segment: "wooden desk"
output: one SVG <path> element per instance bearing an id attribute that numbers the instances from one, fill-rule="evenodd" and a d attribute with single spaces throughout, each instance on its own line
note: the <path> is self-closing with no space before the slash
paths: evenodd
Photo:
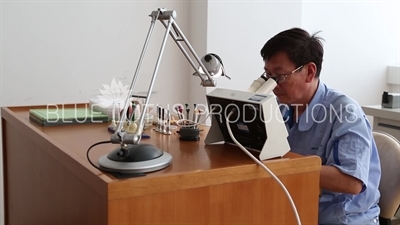
<path id="1" fill-rule="evenodd" d="M 400 108 L 385 108 L 380 105 L 372 105 L 370 106 L 362 106 L 363 111 L 364 109 L 365 114 L 373 116 L 373 129 L 376 130 L 382 131 L 390 134 L 399 140 L 400 140 Z"/>
<path id="2" fill-rule="evenodd" d="M 178 134 L 168 136 L 145 130 L 152 137 L 141 142 L 152 144 L 173 155 L 172 165 L 163 170 L 151 173 L 143 177 L 124 179 L 117 179 L 92 167 L 86 159 L 86 151 L 89 146 L 99 141 L 109 140 L 110 134 L 107 130 L 107 124 L 84 124 L 53 127 L 42 127 L 29 120 L 29 107 L 3 107 L 1 113 L 2 117 L 5 203 L 5 216 L 6 224 L 72 224 L 168 224 L 172 225 L 205 224 L 244 224 L 297 224 L 289 202 L 280 186 L 261 168 L 257 165 L 237 147 L 226 145 L 204 146 L 205 133 L 198 142 L 183 142 L 178 140 Z M 297 207 L 303 224 L 317 224 L 320 160 L 317 156 L 303 157 L 289 152 L 283 159 L 269 160 L 264 163 L 281 179 L 290 192 Z M 96 147 L 91 152 L 91 159 L 96 162 L 99 157 L 119 146 L 108 144 Z"/>

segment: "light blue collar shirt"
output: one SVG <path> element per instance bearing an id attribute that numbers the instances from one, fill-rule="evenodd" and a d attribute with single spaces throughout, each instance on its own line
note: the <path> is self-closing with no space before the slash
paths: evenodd
<path id="1" fill-rule="evenodd" d="M 354 195 L 334 192 L 326 190 L 322 190 L 319 202 L 319 224 L 378 224 L 378 216 L 380 212 L 378 205 L 380 194 L 378 188 L 381 174 L 379 158 L 375 142 L 373 138 L 370 125 L 363 111 L 356 101 L 347 96 L 327 87 L 327 86 L 320 82 L 317 90 L 313 98 L 307 108 L 301 115 L 297 122 L 292 122 L 292 113 L 296 108 L 285 105 L 281 105 L 281 107 L 289 134 L 288 140 L 292 151 L 304 155 L 316 155 L 320 157 L 322 161 L 322 165 L 328 165 L 336 167 L 342 172 L 363 181 L 363 187 L 361 193 Z"/>

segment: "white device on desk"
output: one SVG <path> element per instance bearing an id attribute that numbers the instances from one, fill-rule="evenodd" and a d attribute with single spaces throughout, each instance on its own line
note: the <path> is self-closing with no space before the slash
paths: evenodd
<path id="1" fill-rule="evenodd" d="M 400 93 L 390 93 L 386 91 L 384 91 L 382 97 L 382 106 L 386 108 L 400 108 Z"/>
<path id="2" fill-rule="evenodd" d="M 287 140 L 288 134 L 275 96 L 270 94 L 277 85 L 276 81 L 272 78 L 268 79 L 262 75 L 253 82 L 247 91 L 241 91 L 218 88 L 206 95 L 212 117 L 212 125 L 206 138 L 205 143 L 210 144 L 223 141 L 230 144 L 234 144 L 227 127 L 226 123 L 226 119 L 229 113 L 233 110 L 232 119 L 229 124 L 233 134 L 239 143 L 247 149 L 260 151 L 259 159 L 264 160 L 282 156 L 291 150 Z"/>
<path id="3" fill-rule="evenodd" d="M 275 96 L 242 91 L 217 88 L 211 92 L 206 96 L 209 105 L 212 118 L 212 125 L 205 140 L 205 144 L 211 144 L 223 141 L 227 143 L 233 144 L 232 138 L 229 135 L 225 121 L 229 113 L 233 110 L 235 111 L 230 120 L 230 127 L 235 137 L 244 147 L 248 149 L 260 151 L 259 160 L 264 160 L 282 156 L 287 153 L 290 149 L 287 139 L 288 133 L 286 128 Z"/>

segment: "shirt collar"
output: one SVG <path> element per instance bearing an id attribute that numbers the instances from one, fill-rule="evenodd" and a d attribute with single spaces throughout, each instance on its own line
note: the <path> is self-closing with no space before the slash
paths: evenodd
<path id="1" fill-rule="evenodd" d="M 306 131 L 310 129 L 318 118 L 319 117 L 317 117 L 322 107 L 324 107 L 322 104 L 323 101 L 326 93 L 324 86 L 326 86 L 319 81 L 318 87 L 317 90 L 309 104 L 307 105 L 306 109 L 302 114 L 300 117 L 299 121 L 298 126 L 299 131 Z"/>

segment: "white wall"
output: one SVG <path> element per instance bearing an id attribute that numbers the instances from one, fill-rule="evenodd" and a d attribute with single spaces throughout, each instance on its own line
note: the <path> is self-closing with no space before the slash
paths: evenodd
<path id="1" fill-rule="evenodd" d="M 204 55 L 208 53 L 207 49 L 207 45 L 208 28 L 207 24 L 209 19 L 208 18 L 208 1 L 193 1 L 190 6 L 190 26 L 191 28 L 189 34 L 190 42 L 200 58 Z M 188 93 L 189 101 L 190 104 L 205 104 L 206 100 L 205 95 L 205 88 L 200 85 L 201 81 L 199 77 L 192 77 L 189 82 L 190 89 Z M 192 74 L 195 70 L 191 68 L 190 70 Z"/>
<path id="2" fill-rule="evenodd" d="M 1 57 L 2 70 L 0 84 L 1 106 L 77 102 L 86 102 L 89 98 L 97 95 L 102 84 L 110 84 L 112 77 L 119 78 L 128 84 L 132 76 L 150 23 L 148 15 L 152 10 L 162 7 L 178 10 L 177 22 L 189 39 L 200 56 L 208 52 L 214 52 L 221 56 L 228 74 L 232 77 L 231 81 L 224 78 L 218 79 L 219 87 L 245 90 L 263 70 L 263 63 L 259 51 L 266 41 L 280 31 L 294 27 L 302 27 L 311 32 L 322 30 L 321 36 L 325 39 L 325 57 L 321 78 L 325 83 L 353 97 L 362 104 L 379 104 L 381 92 L 388 87 L 385 82 L 386 65 L 399 65 L 399 1 L 386 2 L 300 1 L 283 2 L 275 1 L 205 1 L 94 2 L 65 2 L 3 2 L 1 11 L 2 41 Z M 199 86 L 199 79 L 187 76 L 193 72 L 183 56 L 170 38 L 161 66 L 152 102 L 165 104 L 180 102 L 199 103 L 205 100 L 204 95 L 211 88 L 205 89 Z M 157 55 L 164 29 L 158 24 L 149 47 L 147 61 L 142 67 L 143 74 L 149 75 L 153 72 L 154 64 L 150 59 Z M 137 85 L 142 89 L 143 85 Z"/>
<path id="3" fill-rule="evenodd" d="M 59 2 L 3 2 L 2 55 L 3 53 L 2 102 L 6 105 L 22 105 L 56 103 L 81 102 L 100 94 L 99 89 L 104 84 L 110 84 L 112 78 L 122 80 L 124 84 L 130 84 L 133 75 L 138 61 L 151 20 L 148 16 L 151 12 L 159 7 L 161 3 L 127 2 Z M 183 56 L 170 38 L 169 40 L 155 86 L 155 91 L 168 91 L 170 95 L 162 95 L 156 94 L 151 98 L 158 102 L 164 102 L 187 99 L 178 91 L 171 91 L 172 87 L 181 79 L 188 78 L 180 67 Z M 147 84 L 154 69 L 155 60 L 160 48 L 162 38 L 165 30 L 161 24 L 157 22 L 141 71 L 144 77 L 138 80 L 137 91 L 147 91 Z M 174 2 L 165 3 L 161 5 L 176 9 L 180 14 L 177 21 L 181 23 L 181 29 L 187 30 L 189 26 L 185 22 L 187 4 L 178 4 Z M 29 85 L 21 85 L 22 81 Z"/>
<path id="4" fill-rule="evenodd" d="M 0 106 L 32 105 L 62 103 L 86 102 L 100 94 L 99 89 L 103 89 L 103 84 L 110 85 L 113 78 L 122 81 L 124 85 L 129 85 L 133 76 L 151 21 L 149 14 L 158 8 L 163 7 L 174 9 L 178 12 L 177 22 L 185 34 L 189 29 L 189 22 L 185 19 L 189 17 L 188 3 L 184 1 L 101 1 L 9 1 L 1 3 L 1 64 L 2 68 L 0 76 Z M 188 87 L 182 84 L 191 80 L 189 68 L 181 62 L 185 59 L 173 41 L 169 37 L 154 88 L 155 93 L 151 99 L 151 103 L 159 103 L 163 105 L 188 102 Z M 147 91 L 149 81 L 152 74 L 165 30 L 161 23 L 157 22 L 154 32 L 143 63 L 136 91 Z M 0 210 L 0 224 L 3 223 L 3 210 Z M 0 200 L 3 205 L 3 195 Z"/>
<path id="5" fill-rule="evenodd" d="M 330 1 L 322 1 L 304 2 L 302 12 L 302 26 L 311 32 L 322 30 L 320 34 L 325 40 L 325 54 L 321 76 L 321 80 L 330 86 L 343 92 L 351 96 L 362 105 L 380 104 L 383 91 L 389 89 L 393 91 L 397 90 L 386 84 L 386 67 L 390 65 L 400 65 L 400 35 L 400 10 L 399 0 L 396 1 L 342 1 L 338 2 Z"/>
<path id="6" fill-rule="evenodd" d="M 302 27 L 311 33 L 322 31 L 319 35 L 325 39 L 324 45 L 325 51 L 321 80 L 330 86 L 339 90 L 351 96 L 361 104 L 380 104 L 382 91 L 387 90 L 400 92 L 399 87 L 393 87 L 385 83 L 387 65 L 400 65 L 400 28 L 400 1 L 360 1 L 356 2 L 338 1 L 294 1 L 290 2 L 266 1 L 241 1 L 237 2 L 229 1 L 208 1 L 207 52 L 216 52 L 221 56 L 228 74 L 232 77 L 232 81 L 222 78 L 218 80 L 219 87 L 237 89 L 247 89 L 253 79 L 262 73 L 264 66 L 259 52 L 266 41 L 274 35 L 282 30 L 294 27 Z"/>
<path id="7" fill-rule="evenodd" d="M 200 32 L 195 32 L 200 36 L 207 39 L 202 41 L 199 54 L 210 52 L 218 54 L 223 61 L 226 72 L 232 79 L 231 81 L 221 76 L 217 81 L 218 87 L 242 90 L 246 90 L 250 85 L 252 81 L 262 74 L 264 65 L 259 52 L 267 40 L 279 31 L 301 25 L 301 2 L 255 1 L 213 1 L 209 0 L 206 8 L 200 11 L 208 13 L 196 16 L 195 26 L 194 29 Z M 191 86 L 190 102 L 205 103 L 205 94 L 214 88 L 200 88 L 198 79 Z M 201 32 L 206 33 L 206 37 Z M 203 27 L 206 22 L 206 28 Z M 199 26 L 201 29 L 197 30 Z"/>
<path id="8" fill-rule="evenodd" d="M 232 77 L 231 81 L 222 77 L 218 81 L 218 87 L 242 90 L 246 90 L 255 79 L 264 72 L 264 63 L 260 55 L 260 51 L 267 40 L 277 33 L 285 29 L 301 26 L 301 1 L 284 2 L 286 1 L 231 1 L 227 2 L 219 1 L 213 1 L 209 3 L 208 14 L 208 41 L 207 50 L 213 52 L 217 52 L 223 60 L 228 75 Z"/>

